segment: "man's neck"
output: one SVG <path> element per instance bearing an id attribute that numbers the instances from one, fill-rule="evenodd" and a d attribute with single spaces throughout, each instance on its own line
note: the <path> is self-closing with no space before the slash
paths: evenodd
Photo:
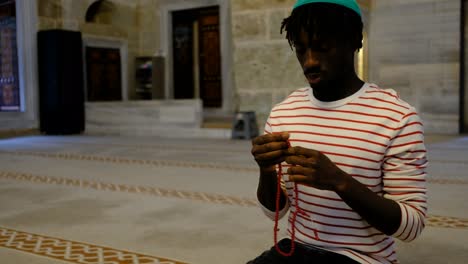
<path id="1" fill-rule="evenodd" d="M 360 90 L 364 83 L 356 74 L 352 74 L 347 78 L 343 78 L 339 81 L 331 83 L 324 89 L 313 89 L 314 97 L 321 101 L 326 102 L 338 101 L 352 95 L 353 94 Z"/>

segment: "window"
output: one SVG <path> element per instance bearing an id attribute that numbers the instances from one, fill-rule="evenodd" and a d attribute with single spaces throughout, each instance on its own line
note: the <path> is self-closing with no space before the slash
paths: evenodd
<path id="1" fill-rule="evenodd" d="M 0 112 L 13 111 L 20 111 L 20 91 L 19 84 L 18 61 L 17 36 L 16 35 L 17 30 L 16 17 L 16 9 L 15 0 L 0 0 Z"/>

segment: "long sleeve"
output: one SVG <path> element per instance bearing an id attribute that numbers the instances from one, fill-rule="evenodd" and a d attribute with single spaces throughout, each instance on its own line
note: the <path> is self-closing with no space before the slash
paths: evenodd
<path id="1" fill-rule="evenodd" d="M 408 242 L 417 238 L 424 228 L 427 208 L 426 168 L 428 164 L 426 156 L 426 149 L 424 144 L 423 127 L 420 119 L 412 107 L 409 112 L 403 116 L 395 136 L 391 141 L 384 159 L 382 168 L 383 172 L 383 185 L 384 197 L 396 201 L 399 205 L 401 209 L 401 223 L 399 228 L 393 236 L 403 241 Z"/>

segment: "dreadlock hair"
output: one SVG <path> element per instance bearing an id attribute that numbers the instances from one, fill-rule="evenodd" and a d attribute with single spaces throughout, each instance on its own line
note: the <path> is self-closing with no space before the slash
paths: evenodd
<path id="1" fill-rule="evenodd" d="M 292 11 L 291 15 L 283 20 L 280 33 L 286 32 L 286 37 L 292 49 L 300 38 L 301 31 L 304 30 L 307 34 L 310 40 L 330 41 L 334 42 L 343 43 L 351 42 L 351 47 L 355 50 L 362 48 L 363 30 L 363 24 L 360 16 L 354 11 L 346 7 L 340 5 L 327 3 L 315 3 L 313 4 L 308 4 L 298 7 Z"/>

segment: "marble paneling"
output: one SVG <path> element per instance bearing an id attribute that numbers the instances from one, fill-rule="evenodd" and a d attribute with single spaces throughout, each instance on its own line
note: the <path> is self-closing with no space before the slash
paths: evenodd
<path id="1" fill-rule="evenodd" d="M 195 100 L 146 101 L 110 102 L 104 102 L 86 103 L 86 132 L 91 133 L 120 134 L 138 134 L 138 131 L 168 131 L 182 129 L 200 129 L 202 122 L 202 101 L 193 99 Z"/>

